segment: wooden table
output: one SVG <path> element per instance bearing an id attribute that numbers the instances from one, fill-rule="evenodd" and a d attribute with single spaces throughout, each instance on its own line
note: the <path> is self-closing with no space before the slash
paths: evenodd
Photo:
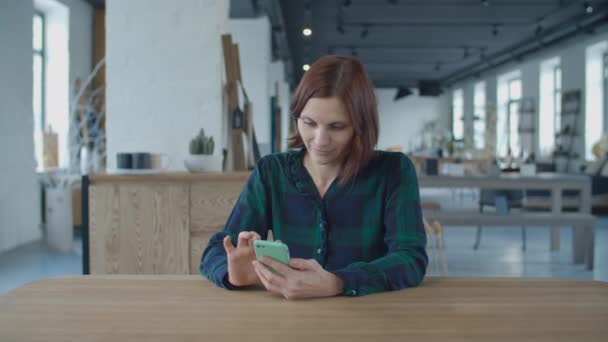
<path id="1" fill-rule="evenodd" d="M 444 225 L 454 225 L 515 226 L 543 224 L 552 226 L 551 233 L 550 250 L 559 250 L 559 225 L 571 225 L 573 229 L 573 237 L 572 241 L 573 251 L 573 263 L 580 263 L 585 262 L 588 269 L 593 269 L 594 259 L 595 219 L 591 214 L 591 180 L 589 176 L 583 175 L 552 173 L 545 173 L 541 172 L 534 175 L 508 174 L 477 176 L 433 176 L 419 175 L 418 180 L 420 188 L 468 188 L 502 190 L 548 190 L 551 194 L 550 212 L 544 212 L 536 213 L 532 211 L 518 212 L 512 212 L 507 215 L 485 214 L 474 211 L 424 211 L 424 217 L 430 220 L 437 219 Z M 578 212 L 562 212 L 563 196 L 563 190 L 575 190 L 579 192 L 580 203 Z"/>
<path id="2" fill-rule="evenodd" d="M 289 301 L 262 290 L 229 291 L 218 288 L 199 276 L 149 276 L 101 275 L 48 279 L 31 283 L 0 297 L 0 341 L 240 341 L 315 341 L 433 341 L 437 340 L 468 341 L 605 341 L 608 334 L 608 283 L 580 280 L 501 278 L 427 278 L 421 287 L 355 298 L 341 297 L 296 301 Z"/>

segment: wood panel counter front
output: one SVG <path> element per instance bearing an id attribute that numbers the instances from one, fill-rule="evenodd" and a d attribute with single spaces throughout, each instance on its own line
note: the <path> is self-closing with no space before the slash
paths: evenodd
<path id="1" fill-rule="evenodd" d="M 594 281 L 527 278 L 427 278 L 420 287 L 360 297 L 341 297 L 296 301 L 289 301 L 262 290 L 229 291 L 218 288 L 200 276 L 141 276 L 105 275 L 47 279 L 31 283 L 0 297 L 0 341 L 100 341 L 233 341 L 330 342 L 387 341 L 535 341 L 605 341 L 608 334 L 608 284 Z"/>
<path id="2" fill-rule="evenodd" d="M 234 173 L 169 173 L 142 175 L 93 175 L 83 182 L 88 190 L 87 204 L 88 214 L 88 253 L 84 252 L 84 262 L 88 264 L 91 274 L 197 274 L 201 255 L 211 235 L 223 227 L 248 177 L 249 172 L 236 172 Z"/>

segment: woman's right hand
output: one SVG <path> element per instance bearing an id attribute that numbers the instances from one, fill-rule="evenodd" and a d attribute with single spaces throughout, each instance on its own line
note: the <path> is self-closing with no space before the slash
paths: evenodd
<path id="1" fill-rule="evenodd" d="M 246 231 L 239 233 L 236 247 L 233 246 L 231 239 L 229 235 L 224 238 L 223 243 L 227 254 L 228 266 L 228 281 L 235 286 L 240 286 L 257 285 L 262 284 L 255 271 L 252 263 L 256 258 L 254 251 L 254 243 L 253 241 L 262 239 L 256 231 Z"/>

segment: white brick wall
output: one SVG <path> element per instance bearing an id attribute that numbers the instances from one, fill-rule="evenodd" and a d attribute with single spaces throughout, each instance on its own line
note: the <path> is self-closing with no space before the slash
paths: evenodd
<path id="1" fill-rule="evenodd" d="M 225 30 L 228 14 L 228 1 L 216 0 L 184 0 L 176 1 L 154 0 L 108 0 L 106 4 L 107 118 L 108 167 L 115 168 L 116 152 L 142 151 L 169 154 L 171 159 L 170 170 L 185 170 L 183 160 L 188 154 L 188 143 L 202 126 L 208 135 L 213 136 L 216 142 L 215 154 L 221 154 L 221 144 L 223 140 L 222 117 L 222 79 L 224 72 L 221 44 L 221 35 Z"/>

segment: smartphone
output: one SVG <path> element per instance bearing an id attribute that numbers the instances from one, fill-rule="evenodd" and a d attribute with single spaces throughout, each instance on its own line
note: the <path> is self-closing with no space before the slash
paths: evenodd
<path id="1" fill-rule="evenodd" d="M 254 240 L 254 251 L 257 259 L 261 264 L 260 257 L 265 256 L 274 259 L 282 264 L 289 265 L 290 256 L 289 255 L 289 250 L 287 245 L 281 242 L 270 241 L 262 240 Z M 274 273 L 280 275 L 282 274 L 270 266 L 263 264 Z"/>

